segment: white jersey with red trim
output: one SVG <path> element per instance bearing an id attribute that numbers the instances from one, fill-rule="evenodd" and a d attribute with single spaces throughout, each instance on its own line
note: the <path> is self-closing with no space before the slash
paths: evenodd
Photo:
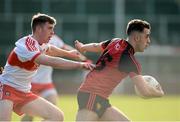
<path id="1" fill-rule="evenodd" d="M 34 62 L 34 59 L 39 55 L 47 50 L 49 46 L 47 44 L 39 45 L 39 43 L 33 37 L 32 39 L 32 35 L 28 35 L 30 36 L 26 36 L 18 40 L 15 44 L 16 45 L 15 47 L 10 54 L 7 61 L 2 75 L 0 75 L 0 82 L 8 85 L 15 88 L 16 89 L 25 92 L 29 92 L 31 88 L 31 82 L 30 80 L 32 77 L 36 72 L 39 65 Z"/>
<path id="2" fill-rule="evenodd" d="M 53 68 L 50 66 L 40 65 L 40 67 L 39 67 L 37 72 L 32 78 L 32 83 L 41 83 L 39 84 L 51 83 L 52 81 L 52 76 Z M 57 47 L 62 48 L 64 45 L 64 41 L 63 43 L 62 39 L 55 35 L 54 34 L 49 42 L 49 44 L 53 45 Z"/>

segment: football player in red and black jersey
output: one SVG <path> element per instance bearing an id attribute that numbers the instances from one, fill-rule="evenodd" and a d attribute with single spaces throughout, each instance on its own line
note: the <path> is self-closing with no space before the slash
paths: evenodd
<path id="1" fill-rule="evenodd" d="M 108 99 L 112 92 L 115 87 L 127 76 L 129 76 L 142 94 L 147 97 L 160 97 L 164 95 L 164 93 L 161 87 L 155 88 L 150 87 L 143 78 L 141 74 L 141 66 L 134 56 L 135 52 L 143 52 L 149 46 L 150 42 L 150 30 L 151 28 L 149 23 L 145 21 L 137 19 L 134 19 L 129 22 L 127 26 L 127 30 L 126 31 L 128 36 L 127 39 L 114 38 L 110 40 L 108 40 L 98 43 L 94 43 L 84 44 L 78 41 L 75 41 L 75 45 L 77 49 L 81 52 L 101 52 L 101 55 L 96 63 L 96 67 L 88 74 L 85 80 L 81 85 L 78 91 L 78 96 L 77 96 L 79 108 L 76 119 L 78 121 L 130 121 L 126 115 L 115 107 L 110 104 Z"/>

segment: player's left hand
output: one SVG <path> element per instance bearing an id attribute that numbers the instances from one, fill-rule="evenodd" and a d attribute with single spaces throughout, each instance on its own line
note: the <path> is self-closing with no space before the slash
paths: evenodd
<path id="1" fill-rule="evenodd" d="M 86 61 L 87 59 L 88 58 L 79 52 L 79 60 L 82 61 Z"/>
<path id="2" fill-rule="evenodd" d="M 76 50 L 71 50 L 69 51 L 68 51 L 70 55 L 71 58 L 82 61 L 86 60 L 87 58 L 78 51 Z"/>
<path id="3" fill-rule="evenodd" d="M 91 63 L 85 62 L 81 62 L 82 68 L 90 70 L 93 70 L 96 66 L 96 65 Z"/>
<path id="4" fill-rule="evenodd" d="M 82 53 L 84 53 L 83 49 L 82 48 L 84 44 L 81 42 L 77 40 L 75 42 L 75 48 Z"/>

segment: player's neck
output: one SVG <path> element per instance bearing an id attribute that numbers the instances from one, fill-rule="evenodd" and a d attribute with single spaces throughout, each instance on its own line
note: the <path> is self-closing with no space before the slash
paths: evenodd
<path id="1" fill-rule="evenodd" d="M 132 38 L 127 38 L 126 41 L 128 41 L 129 44 L 133 47 L 135 52 L 137 52 L 135 46 L 136 48 L 134 41 L 133 42 Z"/>
<path id="2" fill-rule="evenodd" d="M 37 42 L 41 45 L 40 37 L 36 34 L 33 33 L 32 36 L 36 41 L 39 41 Z"/>

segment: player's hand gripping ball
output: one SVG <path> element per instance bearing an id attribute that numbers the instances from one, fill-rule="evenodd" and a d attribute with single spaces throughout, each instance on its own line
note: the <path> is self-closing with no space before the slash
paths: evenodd
<path id="1" fill-rule="evenodd" d="M 149 85 L 155 88 L 156 88 L 160 85 L 158 81 L 153 77 L 149 75 L 144 75 L 143 77 L 148 84 Z M 135 84 L 135 91 L 137 95 L 144 98 L 144 97 L 140 92 L 136 86 Z"/>

